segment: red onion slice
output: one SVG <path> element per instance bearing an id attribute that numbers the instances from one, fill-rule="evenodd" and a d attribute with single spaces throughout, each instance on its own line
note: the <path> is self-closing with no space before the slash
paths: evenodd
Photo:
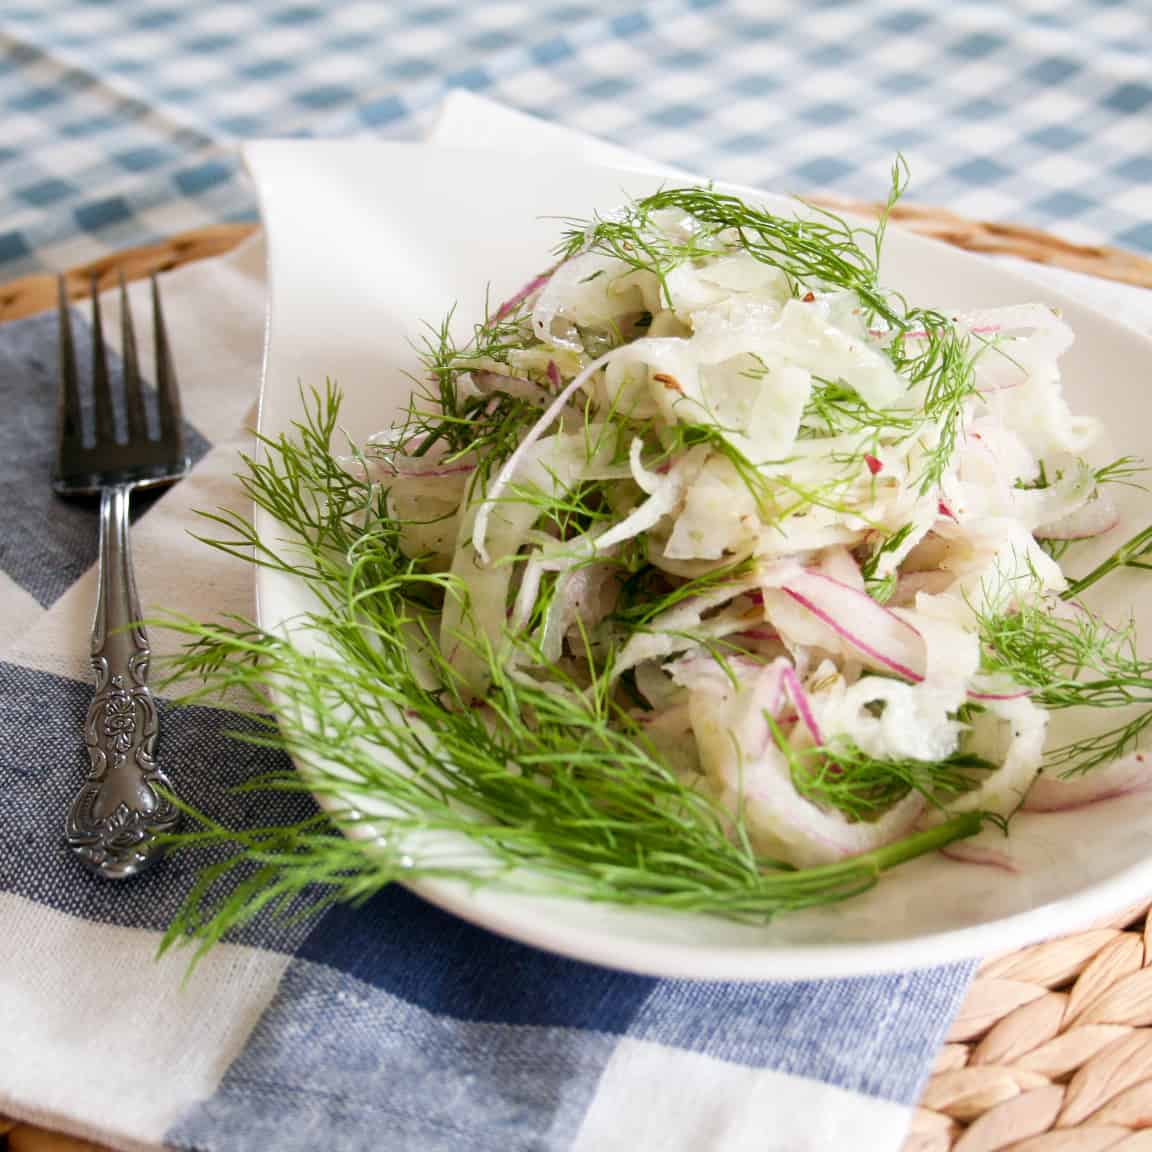
<path id="1" fill-rule="evenodd" d="M 805 569 L 788 576 L 780 584 L 781 591 L 825 625 L 838 637 L 857 651 L 871 666 L 885 669 L 914 682 L 922 680 L 926 657 L 925 641 L 916 628 L 870 597 L 866 591 L 851 587 L 821 572 Z"/>
<path id="2" fill-rule="evenodd" d="M 1017 875 L 1020 870 L 1010 856 L 1005 852 L 977 842 L 957 841 L 939 850 L 940 855 L 957 862 L 994 868 Z"/>
<path id="3" fill-rule="evenodd" d="M 1080 808 L 1106 800 L 1148 790 L 1152 785 L 1152 756 L 1142 751 L 1137 751 L 1083 775 L 1066 779 L 1042 775 L 1034 783 L 1023 805 L 1023 810 L 1031 812 L 1057 812 Z"/>
<path id="4" fill-rule="evenodd" d="M 815 717 L 807 694 L 794 670 L 791 666 L 782 666 L 780 673 L 780 686 L 790 697 L 801 721 L 808 730 L 816 746 L 822 746 L 824 742 L 819 725 Z"/>
<path id="5" fill-rule="evenodd" d="M 1037 539 L 1066 540 L 1086 539 L 1101 535 L 1117 526 L 1120 519 L 1118 511 L 1110 499 L 1104 495 L 1089 501 L 1073 512 L 1049 524 L 1041 525 L 1033 533 Z"/>
<path id="6" fill-rule="evenodd" d="M 531 295 L 545 286 L 560 265 L 563 261 L 534 277 L 512 296 L 503 302 L 494 314 L 493 319 L 499 321 L 509 315 L 514 309 Z"/>
<path id="7" fill-rule="evenodd" d="M 754 627 L 752 628 L 744 629 L 734 634 L 735 637 L 742 640 L 757 641 L 775 641 L 779 640 L 779 633 L 773 629 L 766 627 Z"/>
<path id="8" fill-rule="evenodd" d="M 817 570 L 793 570 L 777 584 L 782 593 L 814 617 L 833 634 L 861 656 L 868 666 L 893 673 L 913 683 L 922 683 L 929 665 L 926 635 L 900 615 L 876 601 L 865 591 L 851 587 Z M 1005 682 L 983 682 L 977 678 L 966 693 L 971 698 L 992 703 L 1014 701 L 1028 697 L 1030 693 L 1019 686 Z M 787 638 L 787 620 L 774 617 L 770 607 L 768 617 Z"/>
<path id="9" fill-rule="evenodd" d="M 928 571 L 911 572 L 899 576 L 889 604 L 893 606 L 914 604 L 917 593 L 924 592 L 934 595 L 944 593 L 956 582 L 957 577 L 955 573 L 942 569 L 936 569 Z"/>

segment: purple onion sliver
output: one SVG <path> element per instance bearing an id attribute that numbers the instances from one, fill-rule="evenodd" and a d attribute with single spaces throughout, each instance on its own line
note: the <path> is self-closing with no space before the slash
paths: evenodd
<path id="1" fill-rule="evenodd" d="M 1120 521 L 1120 515 L 1110 500 L 1105 497 L 1092 500 L 1076 510 L 1052 522 L 1040 526 L 1032 533 L 1036 539 L 1071 540 L 1087 539 L 1102 535 L 1116 527 Z"/>
<path id="2" fill-rule="evenodd" d="M 1038 813 L 1066 811 L 1085 808 L 1091 805 L 1132 794 L 1147 792 L 1152 786 L 1152 761 L 1144 751 L 1135 751 L 1096 769 L 1089 775 L 1070 779 L 1041 776 L 1033 785 L 1024 801 L 1023 810 Z"/>
<path id="3" fill-rule="evenodd" d="M 742 630 L 734 634 L 740 639 L 759 640 L 774 640 L 779 639 L 779 634 L 774 630 L 763 627 L 757 627 L 749 629 Z"/>
<path id="4" fill-rule="evenodd" d="M 839 636 L 843 637 L 849 644 L 899 675 L 915 683 L 920 683 L 924 678 L 903 665 L 900 661 L 891 659 L 858 637 L 853 635 L 822 608 L 818 608 L 809 598 L 788 588 L 782 590 L 803 608 L 807 608 L 817 620 L 821 620 Z"/>
<path id="5" fill-rule="evenodd" d="M 997 701 L 1010 701 L 1030 697 L 1032 693 L 1029 689 L 1022 688 L 1016 691 L 999 693 L 993 692 L 985 692 L 972 689 L 967 689 L 966 694 L 969 699 Z"/>
<path id="6" fill-rule="evenodd" d="M 781 685 L 786 687 L 799 716 L 809 731 L 812 737 L 818 746 L 823 746 L 823 738 L 818 724 L 811 709 L 810 702 L 807 695 L 794 671 L 791 667 L 785 667 L 781 673 Z"/>
<path id="7" fill-rule="evenodd" d="M 1014 874 L 1019 872 L 1017 865 L 1004 854 L 992 849 L 977 846 L 965 845 L 961 841 L 946 846 L 938 850 L 940 855 L 956 862 L 986 867 L 991 867 Z"/>
<path id="8" fill-rule="evenodd" d="M 532 279 L 511 297 L 499 306 L 494 316 L 494 320 L 500 320 L 504 318 L 530 295 L 542 287 L 549 281 L 559 264 L 557 264 Z"/>
<path id="9" fill-rule="evenodd" d="M 886 656 L 850 632 L 841 625 L 828 613 L 818 607 L 808 598 L 788 587 L 781 589 L 791 598 L 809 611 L 857 649 L 898 674 L 915 683 L 921 682 L 923 677 L 901 663 Z"/>
<path id="10" fill-rule="evenodd" d="M 1146 784 L 1135 784 L 1126 787 L 1118 786 L 1111 789 L 1103 790 L 1095 795 L 1063 799 L 1042 799 L 1034 800 L 1026 799 L 1021 811 L 1037 814 L 1046 814 L 1082 810 L 1103 802 L 1147 791 L 1152 785 Z"/>
<path id="11" fill-rule="evenodd" d="M 824 581 L 849 594 L 856 598 L 865 600 L 870 610 L 878 611 L 910 632 L 919 639 L 922 639 L 921 633 L 910 623 L 876 602 L 862 589 L 851 586 L 817 569 L 808 568 L 804 570 L 804 576 Z"/>

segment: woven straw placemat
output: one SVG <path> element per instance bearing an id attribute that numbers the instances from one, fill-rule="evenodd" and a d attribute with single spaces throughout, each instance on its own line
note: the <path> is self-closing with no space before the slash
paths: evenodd
<path id="1" fill-rule="evenodd" d="M 981 967 L 942 1048 L 913 1120 L 903 1152 L 1152 1152 L 1152 920 L 1146 905 L 1083 931 L 988 960 Z M 1124 283 L 1152 288 L 1152 259 L 1108 247 L 1076 245 L 1033 229 L 968 220 L 937 208 L 904 203 L 893 214 L 904 227 L 972 251 L 1010 255 Z M 226 252 L 253 232 L 254 224 L 228 224 L 199 229 L 153 245 L 108 256 L 66 274 L 70 295 L 87 295 L 94 277 L 105 288 L 122 274 L 130 280 Z M 0 1116 L 0 1139 L 11 1152 L 101 1152 L 97 1145 Z M 0 285 L 0 323 L 56 306 L 56 277 L 42 274 Z M 873 215 L 880 205 L 814 197 L 825 207 Z"/>
<path id="2" fill-rule="evenodd" d="M 937 207 L 901 202 L 891 214 L 904 228 L 974 252 L 1008 255 L 1127 284 L 1152 288 L 1152 259 L 1108 246 L 1075 244 L 1035 229 L 1020 226 L 970 220 Z M 128 281 L 227 252 L 256 229 L 256 224 L 236 223 L 203 227 L 151 245 L 109 255 L 66 273 L 70 296 L 87 296 L 94 275 L 102 288 L 111 286 L 122 272 Z M 0 323 L 54 307 L 57 299 L 56 276 L 39 274 L 0 285 Z M 874 217 L 881 207 L 879 203 L 813 196 L 812 202 L 823 207 Z"/>

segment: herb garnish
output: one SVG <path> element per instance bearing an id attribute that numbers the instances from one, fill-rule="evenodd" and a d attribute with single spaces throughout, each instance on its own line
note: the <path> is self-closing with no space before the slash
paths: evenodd
<path id="1" fill-rule="evenodd" d="M 385 517 L 383 492 L 334 464 L 340 398 L 332 387 L 311 397 L 292 435 L 263 441 L 264 459 L 246 461 L 242 482 L 255 504 L 276 516 L 294 538 L 280 550 L 258 541 L 252 525 L 234 513 L 211 517 L 225 532 L 212 546 L 303 577 L 324 607 L 305 621 L 324 641 L 315 653 L 242 620 L 206 625 L 185 620 L 169 622 L 191 642 L 172 667 L 172 679 L 204 681 L 183 699 L 197 701 L 227 690 L 263 710 L 272 692 L 278 716 L 258 743 L 291 751 L 308 769 L 251 781 L 248 787 L 311 791 L 329 799 L 333 824 L 351 832 L 371 826 L 371 802 L 385 802 L 393 811 L 363 843 L 332 836 L 314 818 L 290 827 L 236 831 L 198 817 L 199 830 L 172 838 L 177 845 L 230 844 L 237 854 L 205 873 L 165 938 L 196 937 L 204 950 L 265 907 L 362 899 L 395 880 L 449 878 L 620 904 L 639 904 L 761 921 L 786 910 L 842 899 L 870 887 L 882 871 L 978 830 L 980 815 L 963 815 L 881 849 L 831 865 L 799 870 L 756 855 L 743 835 L 729 835 L 732 817 L 706 794 L 681 780 L 660 761 L 637 718 L 614 702 L 602 669 L 589 669 L 588 683 L 537 684 L 491 650 L 482 654 L 493 685 L 482 709 L 474 706 L 428 630 L 428 600 L 461 594 L 451 577 L 424 572 L 398 549 L 398 528 Z M 419 850 L 413 834 L 452 833 L 460 847 Z M 218 888 L 234 870 L 246 878 L 222 897 Z"/>

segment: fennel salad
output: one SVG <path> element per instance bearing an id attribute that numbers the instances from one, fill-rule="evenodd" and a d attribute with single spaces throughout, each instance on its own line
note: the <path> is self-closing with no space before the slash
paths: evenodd
<path id="1" fill-rule="evenodd" d="M 554 262 L 458 341 L 451 318 L 428 332 L 421 376 L 403 419 L 359 447 L 340 440 L 338 387 L 311 392 L 292 435 L 266 441 L 242 480 L 253 499 L 289 531 L 275 546 L 237 515 L 218 514 L 216 546 L 307 581 L 320 605 L 306 623 L 325 639 L 319 653 L 246 623 L 182 626 L 192 638 L 178 669 L 262 700 L 275 689 L 279 726 L 264 736 L 312 765 L 271 785 L 326 793 L 337 826 L 370 825 L 367 839 L 334 837 L 320 820 L 242 833 L 206 825 L 194 838 L 229 840 L 258 871 L 211 911 L 205 884 L 172 930 L 214 936 L 266 904 L 324 884 L 325 899 L 357 899 L 396 879 L 442 876 L 576 897 L 758 919 L 862 892 L 887 868 L 940 848 L 962 857 L 967 838 L 1009 835 L 1017 811 L 1068 808 L 1145 782 L 1141 737 L 1152 717 L 1152 682 L 1129 625 L 1090 612 L 1081 594 L 1115 569 L 1144 565 L 1152 530 L 1140 532 L 1078 577 L 1076 543 L 1118 528 L 1108 485 L 1137 482 L 1137 461 L 1090 462 L 1099 427 L 1067 406 L 1059 366 L 1073 333 L 1042 303 L 959 313 L 919 307 L 880 285 L 879 263 L 887 212 L 868 230 L 821 211 L 787 218 L 707 187 L 668 188 L 566 228 Z"/>

